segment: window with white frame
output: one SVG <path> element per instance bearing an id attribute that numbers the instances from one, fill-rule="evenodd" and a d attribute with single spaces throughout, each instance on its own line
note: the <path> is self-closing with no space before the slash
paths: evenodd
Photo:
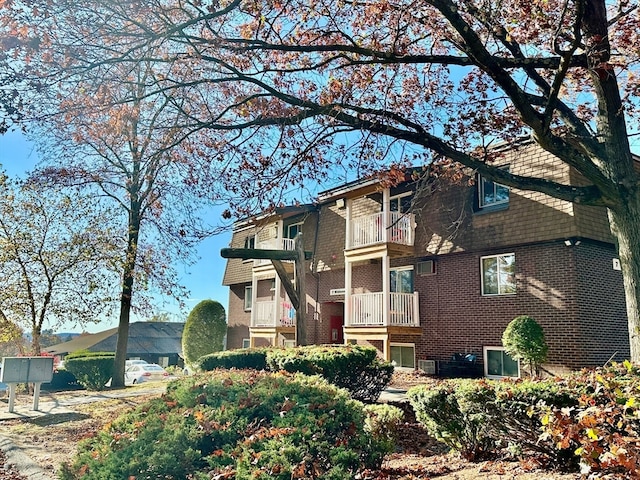
<path id="1" fill-rule="evenodd" d="M 390 197 L 390 211 L 393 212 L 406 213 L 410 212 L 411 206 L 412 196 L 412 192 L 411 191 Z"/>
<path id="2" fill-rule="evenodd" d="M 247 249 L 255 249 L 255 236 L 251 235 L 252 236 L 246 236 L 244 242 L 244 248 Z"/>
<path id="3" fill-rule="evenodd" d="M 485 376 L 492 378 L 513 377 L 518 378 L 520 374 L 519 362 L 510 357 L 505 351 L 504 347 L 483 347 L 484 359 L 484 364 Z"/>
<path id="4" fill-rule="evenodd" d="M 242 348 L 250 348 L 250 339 L 248 338 L 243 338 L 242 341 Z"/>
<path id="5" fill-rule="evenodd" d="M 516 294 L 515 264 L 515 253 L 510 253 L 501 255 L 485 256 L 481 257 L 481 272 L 482 294 L 486 296 Z"/>
<path id="6" fill-rule="evenodd" d="M 390 291 L 393 293 L 414 293 L 414 275 L 413 266 L 406 266 L 404 267 L 392 268 L 390 271 Z"/>
<path id="7" fill-rule="evenodd" d="M 497 183 L 479 174 L 478 179 L 478 186 L 479 208 L 486 208 L 501 205 L 506 206 L 509 202 L 509 187 Z"/>
<path id="8" fill-rule="evenodd" d="M 390 348 L 391 360 L 395 367 L 400 368 L 408 368 L 415 369 L 415 344 L 401 344 L 397 343 L 395 344 L 391 343 Z"/>
<path id="9" fill-rule="evenodd" d="M 244 292 L 244 310 L 247 311 L 251 311 L 252 309 L 252 305 L 253 297 L 252 299 L 253 290 L 252 286 L 246 286 Z"/>
<path id="10" fill-rule="evenodd" d="M 298 233 L 302 231 L 303 222 L 300 223 L 292 224 L 287 226 L 287 237 L 285 238 L 291 239 L 295 239 Z"/>

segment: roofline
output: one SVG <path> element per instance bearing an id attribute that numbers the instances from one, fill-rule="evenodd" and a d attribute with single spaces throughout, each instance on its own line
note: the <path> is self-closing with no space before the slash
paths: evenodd
<path id="1" fill-rule="evenodd" d="M 318 205 L 314 203 L 307 203 L 309 204 L 291 205 L 280 207 L 276 207 L 273 211 L 259 214 L 255 216 L 249 217 L 236 221 L 233 226 L 233 231 L 236 232 L 245 229 L 257 226 L 260 223 L 273 217 L 277 217 L 288 218 L 297 215 L 314 211 L 318 209 Z"/>

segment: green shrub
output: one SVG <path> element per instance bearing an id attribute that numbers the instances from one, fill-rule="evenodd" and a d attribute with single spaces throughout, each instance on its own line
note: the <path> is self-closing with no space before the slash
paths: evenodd
<path id="1" fill-rule="evenodd" d="M 421 386 L 410 389 L 408 394 L 417 418 L 433 436 L 470 460 L 477 460 L 495 455 L 501 448 L 508 447 L 513 453 L 543 456 L 547 463 L 568 466 L 575 460 L 572 452 L 558 447 L 556 443 L 547 437 L 541 437 L 542 422 L 536 412 L 546 406 L 562 409 L 577 405 L 581 390 L 574 385 L 570 386 L 555 379 L 542 381 L 516 380 L 492 381 L 484 380 L 451 380 L 435 388 Z"/>
<path id="2" fill-rule="evenodd" d="M 112 375 L 115 354 L 107 352 L 83 352 L 80 354 L 68 355 L 65 359 L 65 369 L 73 375 L 82 386 L 88 390 L 103 390 Z"/>
<path id="3" fill-rule="evenodd" d="M 284 370 L 290 372 L 298 372 L 310 375 L 318 374 L 336 386 L 348 389 L 353 398 L 365 402 L 375 402 L 384 388 L 389 384 L 394 370 L 392 364 L 380 361 L 377 357 L 377 352 L 375 348 L 356 345 L 346 345 L 342 346 L 312 346 L 284 349 L 272 349 L 267 351 L 267 367 L 273 371 Z"/>
<path id="4" fill-rule="evenodd" d="M 237 480 L 310 478 L 323 479 L 339 479 L 354 478 L 365 469 L 378 468 L 388 446 L 365 429 L 365 412 L 362 404 L 350 398 L 346 391 L 337 388 L 319 377 L 242 370 L 230 371 L 217 370 L 171 382 L 164 396 L 149 402 L 111 423 L 94 437 L 80 444 L 75 462 L 62 470 L 61 478 L 91 480 L 138 478 L 170 478 L 174 480 L 202 480 L 214 478 L 233 478 Z"/>
<path id="5" fill-rule="evenodd" d="M 506 352 L 509 355 L 515 360 L 521 360 L 529 364 L 531 377 L 538 373 L 540 365 L 547 359 L 548 348 L 542 327 L 531 317 L 522 315 L 515 318 L 509 323 L 504 332 L 502 338 L 502 342 Z"/>
<path id="6" fill-rule="evenodd" d="M 490 417 L 484 412 L 483 403 L 495 401 L 495 393 L 490 383 L 486 381 L 462 380 L 451 380 L 443 382 L 436 387 L 423 385 L 411 388 L 407 393 L 410 402 L 416 414 L 417 419 L 433 437 L 442 442 L 457 452 L 467 460 L 478 460 L 493 454 L 495 450 L 495 441 L 490 434 Z"/>
<path id="7" fill-rule="evenodd" d="M 396 443 L 398 432 L 398 428 L 404 416 L 404 412 L 400 409 L 394 406 L 383 404 L 371 404 L 364 407 L 366 415 L 365 424 L 365 431 L 371 434 L 373 440 L 380 443 L 382 446 L 381 451 L 390 452 L 394 450 Z"/>
<path id="8" fill-rule="evenodd" d="M 182 336 L 182 349 L 185 360 L 187 364 L 195 364 L 200 357 L 215 352 L 224 350 L 224 337 L 227 331 L 226 317 L 224 308 L 219 302 L 211 300 L 204 300 L 197 304 L 192 310 L 186 320 Z"/>
<path id="9" fill-rule="evenodd" d="M 57 369 L 53 373 L 52 381 L 48 384 L 43 384 L 42 388 L 46 390 L 69 390 L 78 389 L 79 387 L 78 381 L 72 373 L 65 369 Z"/>
<path id="10" fill-rule="evenodd" d="M 231 350 L 209 354 L 202 357 L 197 362 L 199 367 L 204 371 L 210 371 L 219 368 L 231 369 L 229 368 L 246 369 L 265 370 L 267 366 L 266 363 L 266 349 L 262 348 L 253 348 L 249 349 L 245 349 Z"/>

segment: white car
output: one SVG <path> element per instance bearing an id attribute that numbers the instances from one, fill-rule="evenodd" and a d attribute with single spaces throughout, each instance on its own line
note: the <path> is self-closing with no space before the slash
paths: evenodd
<path id="1" fill-rule="evenodd" d="M 130 360 L 126 360 L 125 363 L 125 368 L 126 368 L 133 365 L 142 365 L 147 364 L 149 363 L 144 360 L 138 359 L 134 359 Z"/>
<path id="2" fill-rule="evenodd" d="M 169 378 L 170 374 L 159 365 L 146 363 L 144 364 L 136 364 L 128 366 L 125 371 L 125 385 L 139 384 L 144 382 L 164 380 Z"/>

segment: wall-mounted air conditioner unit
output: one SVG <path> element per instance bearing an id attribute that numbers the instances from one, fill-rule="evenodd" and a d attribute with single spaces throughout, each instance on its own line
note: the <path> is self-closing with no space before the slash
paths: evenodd
<path id="1" fill-rule="evenodd" d="M 434 375 L 436 374 L 436 361 L 434 360 L 418 360 L 418 367 L 419 369 L 427 374 Z"/>
<path id="2" fill-rule="evenodd" d="M 422 276 L 427 275 L 432 275 L 436 273 L 434 260 L 424 260 L 426 261 L 421 261 L 417 263 L 416 270 L 417 270 L 417 274 Z"/>

